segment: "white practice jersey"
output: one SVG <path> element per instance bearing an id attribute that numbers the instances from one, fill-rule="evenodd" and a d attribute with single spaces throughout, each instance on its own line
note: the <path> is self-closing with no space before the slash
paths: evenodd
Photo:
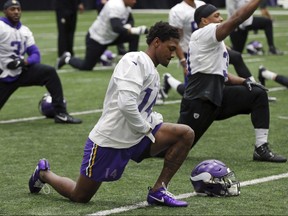
<path id="1" fill-rule="evenodd" d="M 187 53 L 188 51 L 188 47 L 191 35 L 198 27 L 195 21 L 194 20 L 195 9 L 205 4 L 205 2 L 196 0 L 195 1 L 196 8 L 191 7 L 190 5 L 189 5 L 184 1 L 175 5 L 176 6 L 172 7 L 169 13 L 169 24 L 176 28 L 184 30 L 183 31 L 183 36 L 180 41 L 180 45 L 183 51 Z"/>
<path id="2" fill-rule="evenodd" d="M 216 29 L 218 24 L 212 23 L 199 29 L 192 34 L 189 45 L 189 54 L 188 69 L 189 73 L 194 74 L 200 72 L 206 74 L 217 74 L 223 76 L 227 80 L 228 67 L 229 61 L 229 56 L 225 45 L 223 41 L 219 42 L 216 38 Z"/>
<path id="3" fill-rule="evenodd" d="M 161 114 L 153 112 L 152 109 L 156 100 L 160 85 L 160 77 L 154 64 L 148 55 L 144 52 L 140 51 L 141 52 L 132 52 L 125 54 L 116 66 L 109 84 L 104 101 L 103 112 L 99 120 L 90 133 L 89 138 L 95 143 L 102 147 L 123 148 L 128 148 L 140 142 L 150 128 L 154 128 L 158 124 L 162 122 L 162 118 Z M 130 107 L 123 111 L 123 107 L 127 106 L 122 102 L 124 101 L 133 105 L 133 109 Z M 121 99 L 121 94 L 125 96 L 125 100 Z"/>
<path id="4" fill-rule="evenodd" d="M 251 0 L 226 0 L 226 7 L 228 15 L 227 18 L 228 18 L 233 15 L 236 11 L 238 9 L 249 2 Z M 251 16 L 245 21 L 240 25 L 239 24 L 239 28 L 244 29 L 246 28 L 244 27 L 251 25 L 253 21 L 253 15 Z"/>
<path id="5" fill-rule="evenodd" d="M 0 69 L 3 70 L 0 74 L 0 79 L 3 78 L 8 77 L 6 76 L 14 77 L 18 75 L 22 72 L 22 68 L 20 67 L 14 70 L 7 69 L 7 64 L 13 60 L 14 59 L 10 57 L 12 56 L 25 58 L 24 57 L 26 51 L 26 48 L 31 46 L 35 44 L 35 41 L 32 33 L 29 28 L 23 25 L 21 25 L 19 29 L 15 28 L 12 27 L 4 22 L 5 21 L 0 20 Z"/>
<path id="6" fill-rule="evenodd" d="M 110 21 L 111 18 L 118 18 L 122 20 L 123 25 L 125 25 L 126 24 L 130 14 L 132 10 L 129 6 L 126 7 L 123 1 L 124 0 L 109 0 L 105 5 L 101 11 L 97 18 L 89 29 L 90 37 L 99 43 L 103 45 L 109 44 L 110 43 L 114 41 L 119 35 L 119 34 L 113 31 L 112 28 Z"/>

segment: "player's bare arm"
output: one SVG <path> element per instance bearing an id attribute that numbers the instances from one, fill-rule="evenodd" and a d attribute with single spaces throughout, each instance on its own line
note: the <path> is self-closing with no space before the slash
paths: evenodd
<path id="1" fill-rule="evenodd" d="M 254 12 L 258 7 L 261 1 L 262 0 L 251 0 L 251 1 L 242 7 L 237 10 L 229 19 L 220 24 L 219 25 L 216 31 L 216 37 L 218 41 L 222 41 L 223 40 L 238 26 L 253 14 Z M 213 15 L 212 13 L 211 17 Z"/>

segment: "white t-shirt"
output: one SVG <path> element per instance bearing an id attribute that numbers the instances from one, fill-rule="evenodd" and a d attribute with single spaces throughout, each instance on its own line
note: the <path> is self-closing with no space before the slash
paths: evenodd
<path id="1" fill-rule="evenodd" d="M 218 24 L 212 23 L 192 33 L 189 45 L 189 52 L 188 68 L 191 68 L 191 70 L 188 69 L 189 73 L 194 74 L 199 72 L 206 74 L 217 74 L 223 76 L 227 80 L 229 57 L 226 47 L 223 41 L 217 41 L 216 36 L 216 29 Z"/>
<path id="2" fill-rule="evenodd" d="M 249 2 L 251 0 L 226 0 L 226 7 L 228 15 L 227 18 L 228 18 L 233 15 L 236 11 L 238 9 Z M 253 15 L 251 16 L 245 21 L 241 24 L 240 23 L 239 28 L 244 29 L 246 28 L 244 27 L 251 25 L 253 21 Z"/>
<path id="3" fill-rule="evenodd" d="M 139 51 L 141 52 L 132 52 L 125 54 L 116 66 L 109 84 L 104 101 L 103 112 L 99 120 L 90 133 L 89 138 L 95 143 L 102 147 L 121 148 L 127 148 L 136 145 L 143 138 L 150 128 L 154 129 L 156 125 L 162 122 L 162 115 L 154 112 L 152 110 L 156 100 L 160 85 L 160 78 L 158 72 L 149 56 L 145 52 Z"/>
<path id="4" fill-rule="evenodd" d="M 122 20 L 123 25 L 126 24 L 130 14 L 132 10 L 129 6 L 126 7 L 123 1 L 124 0 L 109 0 L 105 5 L 101 11 L 97 18 L 89 29 L 90 37 L 99 43 L 104 45 L 113 42 L 119 35 L 119 34 L 113 31 L 111 26 L 110 19 L 114 18 L 118 18 Z"/>
<path id="5" fill-rule="evenodd" d="M 196 8 L 193 8 L 193 7 L 189 5 L 184 1 L 175 5 L 169 12 L 169 24 L 176 28 L 184 30 L 183 31 L 183 36 L 180 41 L 180 45 L 183 51 L 187 53 L 190 39 L 192 32 L 194 32 L 198 27 L 195 21 L 194 20 L 194 14 L 196 9 L 197 8 L 205 4 L 205 2 L 196 0 L 193 2 L 195 2 Z"/>
<path id="6" fill-rule="evenodd" d="M 22 72 L 22 68 L 20 67 L 14 70 L 7 69 L 7 64 L 13 60 L 11 56 L 23 57 L 24 59 L 24 55 L 26 52 L 26 48 L 31 46 L 35 44 L 35 41 L 32 33 L 29 28 L 23 25 L 18 29 L 14 28 L 7 24 L 3 21 L 0 20 L 0 36 L 1 34 L 0 41 L 0 69 L 4 71 L 0 74 L 0 79 L 3 78 L 8 77 L 6 76 L 14 77 L 18 75 Z"/>

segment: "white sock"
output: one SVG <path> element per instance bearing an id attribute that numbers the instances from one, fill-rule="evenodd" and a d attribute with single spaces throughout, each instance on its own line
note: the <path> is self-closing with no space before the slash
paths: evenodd
<path id="1" fill-rule="evenodd" d="M 255 129 L 255 133 L 256 139 L 255 146 L 256 148 L 262 145 L 263 144 L 268 142 L 268 137 L 269 129 Z"/>
<path id="2" fill-rule="evenodd" d="M 69 56 L 68 55 L 65 59 L 65 63 L 68 64 L 69 64 L 69 62 L 71 57 Z"/>
<path id="3" fill-rule="evenodd" d="M 249 76 L 251 77 L 247 77 L 253 82 L 256 82 L 255 78 L 253 76 Z"/>
<path id="4" fill-rule="evenodd" d="M 180 81 L 176 79 L 172 76 L 169 76 L 167 80 L 167 81 L 171 87 L 172 88 L 176 90 L 177 90 L 177 87 L 182 83 Z"/>
<path id="5" fill-rule="evenodd" d="M 277 76 L 277 74 L 273 72 L 268 70 L 264 70 L 262 73 L 262 75 L 265 79 L 270 80 L 275 80 L 276 76 Z"/>

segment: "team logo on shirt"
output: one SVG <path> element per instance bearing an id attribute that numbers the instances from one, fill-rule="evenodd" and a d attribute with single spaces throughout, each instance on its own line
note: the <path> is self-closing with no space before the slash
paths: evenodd
<path id="1" fill-rule="evenodd" d="M 194 119 L 198 119 L 200 116 L 200 114 L 198 113 L 194 113 L 193 115 Z"/>
<path id="2" fill-rule="evenodd" d="M 134 63 L 137 67 L 137 63 L 134 61 L 131 62 Z"/>

